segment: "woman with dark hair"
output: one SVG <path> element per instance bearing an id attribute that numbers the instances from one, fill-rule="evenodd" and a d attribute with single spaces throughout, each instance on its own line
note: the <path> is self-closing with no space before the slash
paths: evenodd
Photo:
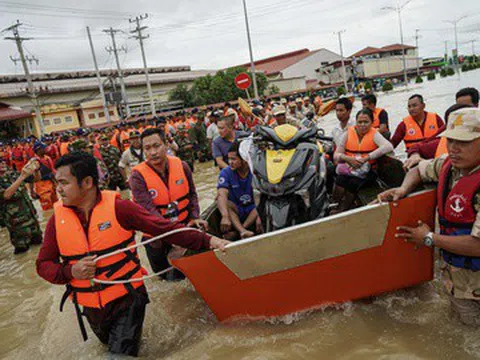
<path id="1" fill-rule="evenodd" d="M 347 210 L 351 207 L 357 193 L 360 188 L 372 182 L 376 176 L 375 170 L 376 166 L 376 160 L 380 157 L 392 151 L 393 147 L 390 142 L 383 137 L 378 130 L 373 127 L 374 114 L 370 109 L 366 108 L 359 111 L 356 116 L 356 125 L 349 128 L 341 137 L 334 155 L 334 160 L 337 165 L 335 185 L 333 192 L 333 201 L 339 204 L 335 212 L 339 212 Z"/>

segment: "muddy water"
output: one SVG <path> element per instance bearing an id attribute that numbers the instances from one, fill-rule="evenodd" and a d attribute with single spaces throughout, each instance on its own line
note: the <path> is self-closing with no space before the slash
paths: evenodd
<path id="1" fill-rule="evenodd" d="M 281 317 L 269 321 L 250 323 L 219 324 L 204 302 L 187 281 L 173 284 L 150 281 L 148 285 L 151 299 L 144 328 L 143 343 L 140 355 L 145 358 L 188 359 L 384 359 L 480 359 L 480 331 L 461 325 L 452 315 L 440 282 L 437 278 L 430 283 L 363 301 L 343 304 L 333 308 Z M 105 349 L 92 335 L 86 344 L 82 342 L 71 304 L 61 314 L 57 309 L 63 290 L 61 286 L 51 286 L 36 276 L 34 263 L 38 247 L 25 254 L 14 257 L 6 232 L 2 230 L 0 239 L 0 357 L 11 359 L 45 358 L 60 359 L 101 359 L 110 358 Z M 380 96 L 378 105 L 387 109 L 394 127 L 406 113 L 406 100 L 414 91 L 423 94 L 428 104 L 427 109 L 442 114 L 454 101 L 454 93 L 463 86 L 480 86 L 480 70 L 465 75 L 412 86 L 405 90 Z M 196 182 L 203 210 L 214 198 L 214 188 L 217 171 L 206 164 L 199 164 L 195 174 Z M 329 114 L 321 123 L 329 133 L 335 122 L 333 114 Z M 38 212 L 43 226 L 51 213 Z"/>

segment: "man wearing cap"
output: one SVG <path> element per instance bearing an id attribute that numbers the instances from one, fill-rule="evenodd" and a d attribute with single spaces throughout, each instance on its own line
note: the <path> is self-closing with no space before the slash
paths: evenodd
<path id="1" fill-rule="evenodd" d="M 288 113 L 286 114 L 287 122 L 290 122 L 297 123 L 301 120 L 297 118 L 296 108 L 296 104 L 292 102 L 288 104 Z"/>
<path id="2" fill-rule="evenodd" d="M 128 175 L 126 169 L 130 170 L 144 160 L 143 154 L 140 137 L 141 133 L 137 130 L 134 130 L 129 133 L 130 147 L 122 153 L 122 155 L 118 165 L 124 181 L 127 181 Z"/>
<path id="3" fill-rule="evenodd" d="M 296 107 L 296 116 L 298 119 L 302 119 L 304 118 L 303 109 L 303 102 L 301 97 L 297 97 L 295 101 Z"/>
<path id="4" fill-rule="evenodd" d="M 35 244 L 41 244 L 42 240 L 42 233 L 37 218 L 35 209 L 26 189 L 25 184 L 38 168 L 38 163 L 33 159 L 23 167 L 21 173 L 9 170 L 4 161 L 0 158 L 0 203 L 2 222 L 7 229 L 10 235 L 10 241 L 14 247 L 14 254 L 19 254 L 29 250 L 30 245 Z"/>
<path id="5" fill-rule="evenodd" d="M 218 110 L 213 110 L 208 117 L 209 123 L 206 134 L 207 134 L 209 149 L 212 150 L 212 144 L 215 139 L 220 136 L 218 130 L 217 122 L 218 120 L 221 116 L 221 112 Z"/>
<path id="6" fill-rule="evenodd" d="M 192 142 L 198 158 L 200 162 L 206 162 L 210 157 L 207 137 L 205 123 L 204 124 L 205 116 L 205 112 L 199 112 L 197 116 L 197 122 L 192 127 L 189 131 L 189 137 Z"/>
<path id="7" fill-rule="evenodd" d="M 189 137 L 188 131 L 189 131 L 185 125 L 182 124 L 177 127 L 177 134 L 174 138 L 175 142 L 178 146 L 177 155 L 180 159 L 186 162 L 190 168 L 193 173 L 194 171 L 194 150 L 192 142 Z"/>
<path id="8" fill-rule="evenodd" d="M 310 103 L 310 97 L 306 96 L 303 99 L 304 104 L 303 105 L 303 115 L 305 116 L 309 113 L 316 114 L 314 105 Z"/>
<path id="9" fill-rule="evenodd" d="M 103 134 L 98 139 L 100 153 L 110 175 L 109 179 L 108 188 L 110 190 L 116 190 L 117 186 L 121 191 L 127 189 L 123 176 L 118 165 L 120 161 L 121 155 L 120 151 L 115 147 L 109 143 L 109 139 L 107 135 Z"/>
<path id="10" fill-rule="evenodd" d="M 300 128 L 300 124 L 298 120 L 299 119 L 293 118 L 291 117 L 287 119 L 286 114 L 286 110 L 284 106 L 282 105 L 277 105 L 277 106 L 273 108 L 274 121 L 270 126 L 273 128 L 280 125 L 289 124 L 298 128 Z"/>
<path id="11" fill-rule="evenodd" d="M 60 152 L 58 146 L 53 142 L 53 138 L 50 136 L 45 136 L 44 140 L 45 146 L 46 144 L 45 154 L 48 155 L 51 159 L 53 163 L 60 157 Z"/>
<path id="12" fill-rule="evenodd" d="M 36 142 L 33 147 L 36 155 L 34 159 L 38 161 L 39 167 L 38 171 L 35 172 L 34 177 L 34 190 L 40 201 L 41 206 L 44 211 L 52 209 L 54 203 L 58 200 L 56 192 L 56 188 L 54 180 L 55 173 L 54 164 L 51 158 L 46 153 L 46 145 L 40 142 Z"/>
<path id="13" fill-rule="evenodd" d="M 406 196 L 422 183 L 437 182 L 437 203 L 440 222 L 440 232 L 435 232 L 425 224 L 419 222 L 417 227 L 400 226 L 396 237 L 419 246 L 439 247 L 442 258 L 442 276 L 453 309 L 463 323 L 480 327 L 480 163 L 480 109 L 472 108 L 465 108 L 455 111 L 450 115 L 447 129 L 440 136 L 447 138 L 448 155 L 431 160 L 421 161 L 418 166 L 409 171 L 400 187 L 383 192 L 379 196 L 380 201 L 395 201 Z"/>

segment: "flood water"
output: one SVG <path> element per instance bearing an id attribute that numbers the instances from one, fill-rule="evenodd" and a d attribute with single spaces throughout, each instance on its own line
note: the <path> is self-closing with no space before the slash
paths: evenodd
<path id="1" fill-rule="evenodd" d="M 266 321 L 220 324 L 188 281 L 173 284 L 154 280 L 147 283 L 151 301 L 147 311 L 140 356 L 149 359 L 263 359 L 469 359 L 480 358 L 480 331 L 462 325 L 452 315 L 437 274 L 435 280 L 429 283 L 363 301 L 348 303 L 316 311 L 290 315 Z M 3 285 L 0 291 L 0 357 L 8 359 L 108 359 L 112 358 L 91 332 L 89 340 L 83 344 L 72 305 L 68 303 L 63 313 L 59 313 L 59 303 L 64 287 L 47 284 L 35 274 L 35 260 L 38 249 L 34 247 L 26 254 L 15 256 L 4 228 L 0 233 L 0 279 Z M 380 96 L 378 105 L 389 112 L 392 130 L 407 113 L 406 106 L 408 97 L 414 93 L 423 94 L 427 103 L 427 110 L 439 113 L 442 117 L 445 110 L 455 102 L 455 92 L 465 86 L 480 86 L 480 69 L 462 75 L 411 86 L 407 89 Z M 208 164 L 198 164 L 195 175 L 201 206 L 204 210 L 214 199 L 217 170 Z M 336 122 L 332 112 L 321 122 L 327 134 Z M 43 213 L 38 210 L 43 227 L 52 212 Z M 142 249 L 141 255 L 144 265 L 148 265 Z M 361 106 L 357 100 L 357 109 Z"/>

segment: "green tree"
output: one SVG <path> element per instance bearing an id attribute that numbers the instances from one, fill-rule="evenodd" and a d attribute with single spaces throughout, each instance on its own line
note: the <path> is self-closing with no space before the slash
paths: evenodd
<path id="1" fill-rule="evenodd" d="M 419 84 L 417 83 L 423 83 L 423 79 L 422 78 L 419 74 L 416 78 L 415 83 Z"/>
<path id="2" fill-rule="evenodd" d="M 169 100 L 172 101 L 183 101 L 185 107 L 195 106 L 193 104 L 193 97 L 191 92 L 185 84 L 178 84 L 174 89 L 170 91 L 169 96 Z"/>
<path id="3" fill-rule="evenodd" d="M 387 92 L 393 90 L 393 84 L 389 82 L 385 82 L 382 87 L 382 91 Z"/>
<path id="4" fill-rule="evenodd" d="M 280 89 L 276 85 L 272 84 L 269 86 L 268 87 L 267 91 L 268 95 L 273 95 L 278 94 L 280 93 Z"/>
<path id="5" fill-rule="evenodd" d="M 169 93 L 169 100 L 183 100 L 186 107 L 204 105 L 235 100 L 239 97 L 245 97 L 245 91 L 239 89 L 234 85 L 234 80 L 237 75 L 245 71 L 244 67 L 238 67 L 220 71 L 213 75 L 209 75 L 196 79 L 190 89 L 183 85 L 179 85 Z M 257 73 L 256 77 L 259 94 L 262 95 L 266 92 L 268 85 L 268 80 L 264 74 Z M 253 96 L 253 89 L 249 88 L 250 96 Z M 247 72 L 251 77 L 251 74 Z"/>

